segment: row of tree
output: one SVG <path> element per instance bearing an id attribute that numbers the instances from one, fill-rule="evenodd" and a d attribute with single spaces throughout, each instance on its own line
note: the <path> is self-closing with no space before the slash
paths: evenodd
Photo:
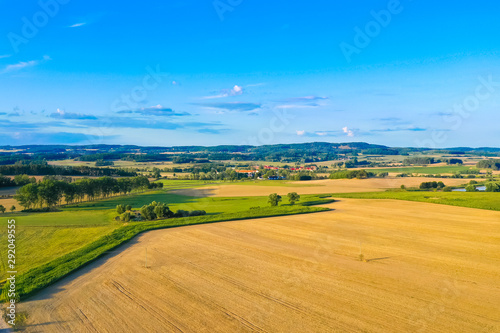
<path id="1" fill-rule="evenodd" d="M 415 165 L 426 165 L 430 164 L 435 163 L 435 162 L 434 158 L 430 157 L 421 157 L 415 156 L 417 157 L 410 157 L 403 160 L 403 164 L 404 166 Z"/>
<path id="2" fill-rule="evenodd" d="M 355 178 L 360 179 L 373 178 L 375 177 L 384 178 L 388 176 L 388 172 L 384 172 L 376 173 L 364 170 L 338 170 L 340 171 L 335 171 L 330 174 L 329 177 L 331 179 L 351 179 Z"/>
<path id="3" fill-rule="evenodd" d="M 486 159 L 488 160 L 482 160 L 477 163 L 476 166 L 479 169 L 487 169 L 500 170 L 500 160 L 490 159 Z"/>
<path id="4" fill-rule="evenodd" d="M 31 177 L 31 178 L 27 175 L 16 175 L 13 180 L 12 178 L 0 175 L 0 187 L 5 187 L 22 186 L 29 183 L 33 183 L 37 181 L 35 177 Z"/>
<path id="5" fill-rule="evenodd" d="M 4 213 L 6 210 L 6 208 L 2 205 L 0 205 L 0 213 Z M 13 204 L 10 209 L 11 212 L 13 212 L 17 209 L 16 208 Z"/>
<path id="6" fill-rule="evenodd" d="M 422 182 L 419 187 L 419 188 L 423 190 L 436 189 L 442 189 L 446 186 L 445 185 L 442 181 L 436 182 L 437 181 L 434 181 L 430 182 Z"/>
<path id="7" fill-rule="evenodd" d="M 199 216 L 206 215 L 206 211 L 202 210 L 184 211 L 186 210 L 178 210 L 174 213 L 165 203 L 153 201 L 151 204 L 145 205 L 141 207 L 139 213 L 132 211 L 132 207 L 129 205 L 117 205 L 116 210 L 119 215 L 117 218 L 124 222 L 134 221 L 138 221 L 151 220 L 172 218 L 194 216 Z"/>
<path id="8" fill-rule="evenodd" d="M 102 168 L 83 166 L 56 166 L 45 163 L 38 163 L 30 162 L 29 164 L 17 163 L 13 165 L 0 165 L 0 174 L 7 175 L 20 175 L 24 174 L 31 175 L 53 175 L 76 176 L 93 176 L 95 177 L 110 176 L 129 177 L 138 175 L 134 170 L 121 169 L 117 168 Z"/>
<path id="9" fill-rule="evenodd" d="M 125 195 L 135 190 L 143 190 L 163 187 L 163 183 L 150 183 L 147 177 L 143 176 L 136 177 L 115 179 L 110 177 L 103 177 L 96 179 L 82 179 L 72 183 L 51 178 L 45 179 L 37 183 L 30 183 L 20 188 L 16 194 L 15 198 L 24 209 L 51 207 L 62 204 L 62 199 L 67 205 L 76 202 L 90 201 L 98 199 L 106 198 L 112 195 Z"/>
<path id="10" fill-rule="evenodd" d="M 275 193 L 268 195 L 268 203 L 272 206 L 278 206 L 281 201 L 282 201 L 282 197 L 276 193 Z M 300 200 L 300 195 L 299 195 L 295 192 L 291 192 L 287 194 L 287 196 L 288 200 L 291 205 L 293 205 L 298 201 Z"/>

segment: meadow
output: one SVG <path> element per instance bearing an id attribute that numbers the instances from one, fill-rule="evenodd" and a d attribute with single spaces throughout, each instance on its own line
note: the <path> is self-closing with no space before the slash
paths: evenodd
<path id="1" fill-rule="evenodd" d="M 443 166 L 418 166 L 400 167 L 378 168 L 369 168 L 370 171 L 377 172 L 402 173 L 408 173 L 425 175 L 432 174 L 452 174 L 457 172 L 477 169 L 474 167 L 462 165 L 445 165 Z"/>
<path id="2" fill-rule="evenodd" d="M 16 219 L 17 229 L 17 270 L 19 274 L 18 286 L 20 295 L 24 296 L 42 288 L 81 266 L 95 259 L 111 249 L 129 240 L 139 233 L 147 230 L 193 224 L 271 216 L 317 212 L 326 209 L 319 207 L 309 207 L 309 205 L 325 203 L 333 201 L 323 196 L 307 195 L 302 197 L 300 202 L 293 206 L 284 203 L 278 207 L 269 207 L 266 197 L 212 198 L 195 198 L 170 193 L 166 190 L 161 190 L 85 203 L 63 207 L 61 211 L 46 213 L 21 213 L 11 215 Z M 114 220 L 116 204 L 130 205 L 136 209 L 153 201 L 166 202 L 172 210 L 206 210 L 208 215 L 200 217 L 180 218 L 143 222 L 122 223 Z M 0 227 L 6 227 L 7 220 L 2 219 Z M 0 242 L 6 242 L 6 235 L 1 234 Z M 5 265 L 2 261 L 2 271 L 6 271 Z"/>

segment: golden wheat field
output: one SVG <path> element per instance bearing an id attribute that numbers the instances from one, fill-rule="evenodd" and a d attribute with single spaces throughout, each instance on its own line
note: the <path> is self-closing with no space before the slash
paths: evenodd
<path id="1" fill-rule="evenodd" d="M 62 280 L 21 304 L 21 309 L 28 312 L 30 320 L 27 332 L 332 332 L 460 332 L 488 333 L 500 332 L 500 212 L 403 201 L 343 199 L 328 205 L 332 211 L 312 214 L 238 221 L 175 228 L 145 233 L 127 245 Z M 365 260 L 358 260 L 361 251 Z"/>
<path id="2" fill-rule="evenodd" d="M 277 193 L 281 195 L 285 195 L 290 192 L 296 192 L 300 194 L 344 193 L 383 191 L 392 188 L 398 188 L 402 185 L 409 187 L 418 187 L 422 182 L 431 181 L 443 181 L 446 186 L 459 186 L 469 181 L 466 179 L 448 178 L 398 177 L 388 177 L 386 178 L 354 179 L 331 179 L 304 181 L 296 181 L 288 182 L 283 186 L 265 186 L 259 185 L 260 180 L 253 183 L 249 183 L 242 185 L 233 184 L 229 185 L 221 185 L 207 186 L 200 188 L 183 189 L 172 191 L 172 193 L 193 196 L 213 196 L 220 197 L 249 196 L 265 196 L 271 193 Z"/>

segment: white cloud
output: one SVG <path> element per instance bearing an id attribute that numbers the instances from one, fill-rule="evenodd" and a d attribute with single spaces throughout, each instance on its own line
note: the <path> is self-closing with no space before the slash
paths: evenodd
<path id="1" fill-rule="evenodd" d="M 348 127 L 343 127 L 342 129 L 344 133 L 346 133 L 348 137 L 353 137 L 354 135 L 354 134 L 350 129 L 349 131 Z"/>
<path id="2" fill-rule="evenodd" d="M 22 61 L 15 64 L 11 64 L 6 66 L 1 72 L 1 73 L 5 73 L 14 71 L 29 67 L 32 67 L 37 65 L 43 62 L 51 60 L 50 56 L 44 55 L 42 59 L 40 60 L 39 60 Z"/>
<path id="3" fill-rule="evenodd" d="M 17 70 L 28 67 L 34 66 L 38 64 L 38 61 L 32 60 L 30 61 L 24 62 L 22 61 L 15 64 L 7 65 L 4 70 L 3 72 L 9 72 Z"/>
<path id="4" fill-rule="evenodd" d="M 0 55 L 0 59 L 7 58 L 11 56 L 10 54 L 6 54 L 4 55 Z"/>
<path id="5" fill-rule="evenodd" d="M 239 95 L 243 94 L 243 90 L 241 86 L 235 85 L 230 91 L 230 95 L 235 96 L 235 95 Z"/>
<path id="6" fill-rule="evenodd" d="M 86 22 L 80 22 L 82 23 L 77 23 L 69 26 L 69 28 L 81 27 L 82 26 L 86 24 Z"/>
<path id="7" fill-rule="evenodd" d="M 298 136 L 303 136 L 305 134 L 305 130 L 297 130 L 296 133 Z"/>
<path id="8" fill-rule="evenodd" d="M 243 89 L 241 86 L 235 85 L 234 87 L 230 89 L 226 89 L 222 90 L 220 94 L 212 96 L 206 96 L 202 98 L 204 99 L 211 99 L 222 98 L 231 96 L 235 96 L 242 95 L 243 93 Z"/>
<path id="9" fill-rule="evenodd" d="M 280 105 L 276 106 L 276 108 L 281 109 L 287 109 L 302 108 L 315 108 L 319 107 L 319 105 L 313 104 L 286 104 L 284 105 Z"/>

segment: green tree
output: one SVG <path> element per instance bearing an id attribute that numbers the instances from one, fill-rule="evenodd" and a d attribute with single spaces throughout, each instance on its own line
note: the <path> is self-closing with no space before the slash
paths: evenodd
<path id="1" fill-rule="evenodd" d="M 127 205 L 126 207 L 126 211 L 131 211 L 132 210 L 132 206 L 131 205 Z"/>
<path id="2" fill-rule="evenodd" d="M 120 220 L 124 222 L 129 222 L 131 220 L 131 216 L 130 212 L 125 212 L 120 215 Z"/>
<path id="3" fill-rule="evenodd" d="M 156 213 L 155 215 L 154 210 L 155 206 L 151 205 L 143 205 L 145 206 L 141 207 L 140 212 L 142 217 L 147 220 L 154 220 L 156 217 Z"/>
<path id="4" fill-rule="evenodd" d="M 17 209 L 16 208 L 13 204 L 10 209 L 11 212 L 13 212 Z"/>
<path id="5" fill-rule="evenodd" d="M 126 210 L 124 205 L 120 204 L 116 206 L 116 210 L 118 214 L 123 214 Z"/>
<path id="6" fill-rule="evenodd" d="M 466 192 L 475 192 L 476 190 L 476 186 L 474 185 L 470 184 L 465 187 Z"/>
<path id="7" fill-rule="evenodd" d="M 6 208 L 2 205 L 0 205 L 0 213 L 4 213 L 6 210 Z"/>
<path id="8" fill-rule="evenodd" d="M 294 203 L 300 200 L 300 195 L 299 195 L 295 192 L 291 192 L 287 194 L 288 200 L 292 206 L 293 205 L 296 204 Z"/>
<path id="9" fill-rule="evenodd" d="M 62 189 L 58 181 L 51 179 L 42 181 L 39 185 L 38 192 L 40 201 L 44 203 L 49 207 L 55 206 L 60 200 L 62 196 Z"/>
<path id="10" fill-rule="evenodd" d="M 161 178 L 161 173 L 159 168 L 154 167 L 152 170 L 153 177 L 157 179 Z"/>
<path id="11" fill-rule="evenodd" d="M 274 193 L 269 195 L 268 203 L 272 206 L 278 206 L 282 199 L 282 197 L 276 193 Z"/>
<path id="12" fill-rule="evenodd" d="M 30 209 L 33 206 L 37 206 L 38 203 L 40 203 L 38 192 L 38 184 L 34 183 L 30 183 L 30 184 L 25 185 L 18 189 L 17 193 L 14 197 L 19 203 L 22 206 L 26 209 Z"/>
<path id="13" fill-rule="evenodd" d="M 486 184 L 486 192 L 500 192 L 500 187 L 497 183 L 491 182 Z"/>
<path id="14" fill-rule="evenodd" d="M 169 215 L 170 210 L 169 207 L 162 203 L 158 203 L 154 208 L 154 212 L 156 216 L 159 220 L 161 218 L 165 218 L 169 217 L 170 213 Z"/>

